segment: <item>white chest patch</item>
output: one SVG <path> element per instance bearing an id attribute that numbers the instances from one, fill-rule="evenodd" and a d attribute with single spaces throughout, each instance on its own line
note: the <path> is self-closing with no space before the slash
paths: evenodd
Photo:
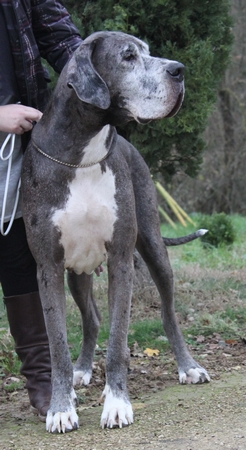
<path id="1" fill-rule="evenodd" d="M 108 150 L 106 147 L 106 143 L 108 136 L 110 132 L 110 125 L 107 125 L 103 127 L 101 131 L 92 138 L 89 143 L 84 149 L 83 154 L 83 158 L 82 163 L 85 164 L 90 164 L 96 161 L 100 161 L 108 152 Z"/>
<path id="2" fill-rule="evenodd" d="M 64 248 L 65 254 L 65 268 L 70 268 L 79 274 L 83 272 L 90 274 L 101 263 L 106 260 L 107 256 L 104 242 L 111 241 L 114 229 L 114 224 L 117 219 L 117 207 L 115 199 L 115 178 L 111 170 L 108 168 L 102 173 L 100 165 L 97 164 L 88 168 L 81 168 L 77 169 L 75 177 L 69 186 L 70 190 L 70 195 L 64 209 L 55 211 L 52 218 L 54 225 L 58 227 L 61 232 L 61 237 L 60 242 Z"/>

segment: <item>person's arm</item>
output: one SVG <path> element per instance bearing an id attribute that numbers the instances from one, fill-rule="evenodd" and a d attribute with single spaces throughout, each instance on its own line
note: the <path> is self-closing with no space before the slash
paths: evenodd
<path id="1" fill-rule="evenodd" d="M 0 131 L 13 134 L 18 134 L 20 135 L 27 131 L 30 131 L 33 127 L 33 122 L 38 122 L 42 116 L 41 112 L 31 107 L 26 106 L 19 104 L 10 104 L 8 105 L 0 106 Z"/>
<path id="2" fill-rule="evenodd" d="M 32 0 L 32 21 L 33 31 L 38 44 L 39 50 L 42 57 L 46 59 L 56 72 L 60 73 L 67 61 L 75 50 L 82 42 L 79 32 L 73 23 L 65 7 L 58 0 Z"/>

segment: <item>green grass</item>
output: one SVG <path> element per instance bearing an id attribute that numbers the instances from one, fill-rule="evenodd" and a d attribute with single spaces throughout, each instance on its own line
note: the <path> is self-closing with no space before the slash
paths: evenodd
<path id="1" fill-rule="evenodd" d="M 246 217 L 236 215 L 231 217 L 236 234 L 235 242 L 231 246 L 205 249 L 199 239 L 183 246 L 168 248 L 168 251 L 175 276 L 175 308 L 182 321 L 182 329 L 187 343 L 194 343 L 196 336 L 202 334 L 206 336 L 219 332 L 224 339 L 246 337 Z M 143 313 L 138 315 L 138 319 L 132 320 L 130 325 L 128 341 L 130 347 L 137 343 L 140 351 L 148 347 L 164 352 L 168 345 L 165 339 L 160 318 L 148 318 L 148 315 L 143 308 Z M 9 337 L 6 313 L 2 302 L 0 302 L 0 377 L 10 374 L 18 375 L 20 364 L 14 350 L 13 340 Z M 95 296 L 98 300 L 100 312 L 102 313 L 102 321 L 98 341 L 98 350 L 106 351 L 109 333 L 108 313 L 107 309 L 106 272 L 99 279 L 95 276 Z M 74 361 L 79 353 L 81 343 L 81 323 L 78 309 L 67 292 L 68 301 L 67 316 L 68 341 L 72 358 Z M 175 231 L 170 225 L 162 224 L 161 229 L 162 235 L 169 237 L 176 237 L 193 232 L 197 227 L 189 225 L 185 228 L 178 224 Z M 193 215 L 193 220 L 198 223 L 200 219 L 200 215 Z M 193 315 L 193 320 L 189 323 L 189 317 Z M 243 280 L 243 273 L 245 273 L 245 279 Z"/>
<path id="2" fill-rule="evenodd" d="M 24 384 L 23 380 L 19 380 L 19 381 L 8 383 L 10 384 L 5 384 L 3 388 L 6 391 L 10 393 L 11 392 L 18 391 L 16 390 L 23 389 L 24 385 Z"/>
<path id="3" fill-rule="evenodd" d="M 172 263 L 173 267 L 180 267 L 185 264 L 199 263 L 202 268 L 215 268 L 221 270 L 246 268 L 246 236 L 245 232 L 246 228 L 246 218 L 238 215 L 230 216 L 235 230 L 236 238 L 234 243 L 229 246 L 223 246 L 216 248 L 203 248 L 203 247 L 199 239 L 180 247 L 172 248 L 173 258 Z M 162 224 L 161 229 L 162 235 L 169 237 L 176 237 L 191 233 L 199 228 L 188 224 L 186 228 L 177 223 L 177 228 L 175 231 L 169 224 Z M 191 216 L 195 223 L 199 223 L 201 219 L 201 215 L 195 214 Z"/>
<path id="4" fill-rule="evenodd" d="M 222 339 L 238 339 L 244 335 L 243 330 L 246 330 L 244 325 L 243 328 L 239 327 L 237 320 L 232 320 L 223 313 L 216 313 L 212 315 L 204 313 L 198 319 L 195 323 L 184 331 L 184 336 L 187 337 L 191 336 L 191 335 L 195 337 L 199 335 L 210 336 L 214 334 L 212 333 L 220 334 Z M 237 311 L 234 312 L 237 314 Z"/>
<path id="5" fill-rule="evenodd" d="M 130 348 L 137 342 L 138 346 L 142 349 L 149 348 L 163 350 L 169 345 L 166 341 L 162 339 L 164 337 L 164 332 L 161 320 L 146 320 L 133 323 L 130 326 L 128 340 L 128 344 Z"/>
<path id="6" fill-rule="evenodd" d="M 10 374 L 16 375 L 19 374 L 20 368 L 20 362 L 14 350 L 14 342 L 12 338 L 8 332 L 8 325 L 6 320 L 6 325 L 0 329 L 0 379 Z"/>

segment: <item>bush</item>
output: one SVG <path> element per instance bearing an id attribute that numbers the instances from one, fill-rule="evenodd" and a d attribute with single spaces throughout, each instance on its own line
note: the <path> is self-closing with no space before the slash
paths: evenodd
<path id="1" fill-rule="evenodd" d="M 232 224 L 230 217 L 223 213 L 215 213 L 210 216 L 204 216 L 200 219 L 199 228 L 203 228 L 208 229 L 208 233 L 201 237 L 201 241 L 204 247 L 208 247 L 210 246 L 217 247 L 221 245 L 229 245 L 233 243 L 235 239 L 235 231 Z"/>

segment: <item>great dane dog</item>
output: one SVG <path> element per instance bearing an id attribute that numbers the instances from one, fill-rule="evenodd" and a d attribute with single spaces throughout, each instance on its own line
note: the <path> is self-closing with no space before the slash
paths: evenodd
<path id="1" fill-rule="evenodd" d="M 178 112 L 184 96 L 183 65 L 179 62 L 149 56 L 148 45 L 135 37 L 118 32 L 98 32 L 87 38 L 75 52 L 61 73 L 52 98 L 40 122 L 35 126 L 30 144 L 24 156 L 22 179 L 23 213 L 30 247 L 37 262 L 39 287 L 50 346 L 52 366 L 52 396 L 46 422 L 46 429 L 51 432 L 70 431 L 78 428 L 78 418 L 75 408 L 76 395 L 72 385 L 89 383 L 91 378 L 93 357 L 97 339 L 100 317 L 92 292 L 93 271 L 100 270 L 102 262 L 107 261 L 109 285 L 108 293 L 110 328 L 106 361 L 106 383 L 103 393 L 105 398 L 101 421 L 101 427 L 120 427 L 133 423 L 133 413 L 127 390 L 127 375 L 129 360 L 127 338 L 133 279 L 133 254 L 135 246 L 146 263 L 160 293 L 163 325 L 177 361 L 180 383 L 209 381 L 208 372 L 192 359 L 187 349 L 175 316 L 173 297 L 173 277 L 166 249 L 160 234 L 160 230 L 155 189 L 147 166 L 136 149 L 116 132 L 115 126 L 134 120 L 142 124 L 158 119 L 174 116 Z M 64 272 L 67 268 L 69 288 L 81 312 L 83 325 L 83 345 L 77 361 L 73 368 L 67 343 L 65 313 Z"/>

